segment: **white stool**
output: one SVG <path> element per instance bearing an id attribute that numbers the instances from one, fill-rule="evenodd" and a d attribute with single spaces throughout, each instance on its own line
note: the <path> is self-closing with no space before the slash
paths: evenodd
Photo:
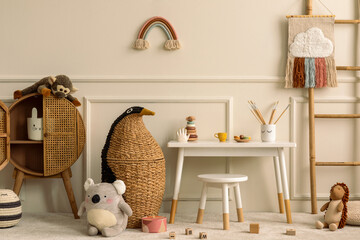
<path id="1" fill-rule="evenodd" d="M 229 230 L 229 206 L 228 191 L 230 187 L 234 187 L 234 191 L 236 202 L 237 214 L 238 218 L 238 222 L 244 222 L 242 207 L 241 196 L 240 191 L 240 187 L 239 183 L 248 180 L 248 178 L 246 175 L 234 174 L 203 174 L 198 176 L 199 180 L 203 182 L 203 186 L 202 191 L 198 213 L 197 218 L 197 223 L 202 225 L 206 202 L 207 192 L 207 187 L 215 187 L 222 188 L 223 212 L 223 230 Z"/>

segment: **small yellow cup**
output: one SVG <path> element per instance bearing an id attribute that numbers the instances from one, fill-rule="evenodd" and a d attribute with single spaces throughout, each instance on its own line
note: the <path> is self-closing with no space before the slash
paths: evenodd
<path id="1" fill-rule="evenodd" d="M 216 133 L 215 132 L 214 137 L 219 139 L 220 142 L 226 142 L 227 137 L 227 133 L 226 132 L 224 133 L 218 132 L 220 133 Z"/>

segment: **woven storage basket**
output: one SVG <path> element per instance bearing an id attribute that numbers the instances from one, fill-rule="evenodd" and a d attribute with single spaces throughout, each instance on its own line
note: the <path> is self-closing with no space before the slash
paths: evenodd
<path id="1" fill-rule="evenodd" d="M 157 216 L 161 206 L 165 187 L 165 160 L 161 148 L 146 128 L 140 114 L 135 113 L 128 115 L 121 119 L 121 115 L 114 123 L 108 137 L 109 142 L 106 143 L 103 152 L 107 152 L 105 162 L 106 160 L 105 168 L 103 163 L 102 173 L 104 182 L 104 175 L 108 174 L 107 171 L 112 171 L 116 178 L 124 181 L 126 185 L 126 191 L 124 195 L 126 201 L 133 210 L 133 214 L 128 221 L 128 228 L 141 228 L 141 218 L 145 216 Z"/>
<path id="2" fill-rule="evenodd" d="M 12 190 L 4 189 L 0 189 L 0 228 L 4 228 L 11 227 L 15 225 L 20 221 L 22 214 L 22 210 L 21 203 L 18 197 Z"/>

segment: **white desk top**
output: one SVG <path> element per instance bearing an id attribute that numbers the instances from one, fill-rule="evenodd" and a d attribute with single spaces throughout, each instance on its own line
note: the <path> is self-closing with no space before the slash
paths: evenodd
<path id="1" fill-rule="evenodd" d="M 171 148 L 209 148 L 207 147 L 216 148 L 278 148 L 287 147 L 289 148 L 296 147 L 296 143 L 292 142 L 261 142 L 251 141 L 246 143 L 238 142 L 232 140 L 225 142 L 219 142 L 218 140 L 210 141 L 202 141 L 196 140 L 198 141 L 190 142 L 184 142 L 172 141 L 168 142 L 167 146 Z"/>

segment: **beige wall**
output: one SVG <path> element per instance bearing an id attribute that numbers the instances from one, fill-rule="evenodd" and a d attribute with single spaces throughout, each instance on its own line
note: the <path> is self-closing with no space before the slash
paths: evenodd
<path id="1" fill-rule="evenodd" d="M 74 165 L 72 182 L 78 204 L 82 201 L 83 190 L 82 186 L 87 173 L 99 182 L 100 177 L 100 153 L 112 122 L 128 107 L 137 104 L 156 111 L 155 117 L 145 117 L 145 123 L 163 149 L 166 157 L 167 176 L 163 210 L 168 211 L 174 182 L 176 151 L 166 148 L 166 142 L 175 138 L 175 131 L 184 125 L 186 116 L 194 114 L 200 139 L 211 139 L 214 132 L 232 129 L 235 134 L 245 133 L 256 139 L 260 138 L 259 125 L 248 111 L 246 103 L 248 99 L 255 100 L 268 117 L 273 101 L 280 100 L 280 109 L 292 102 L 292 117 L 287 113 L 278 124 L 278 140 L 295 140 L 299 146 L 294 152 L 286 152 L 293 210 L 298 211 L 309 211 L 309 182 L 307 113 L 306 90 L 293 90 L 283 89 L 283 78 L 285 69 L 287 30 L 285 15 L 303 13 L 303 5 L 297 1 L 278 0 L 274 1 L 263 0 L 251 1 L 227 0 L 155 0 L 59 1 L 35 0 L 31 1 L 9 0 L 0 0 L 0 99 L 10 104 L 13 90 L 24 88 L 44 76 L 63 73 L 69 75 L 80 91 L 74 95 L 84 104 L 79 109 L 87 121 L 88 141 L 86 159 L 84 153 Z M 242 185 L 242 194 L 245 211 L 277 211 L 276 188 L 272 160 L 265 158 L 226 159 L 222 158 L 187 158 L 185 162 L 180 197 L 179 212 L 191 212 L 197 208 L 201 185 L 196 179 L 197 174 L 215 172 L 230 172 L 247 174 L 250 180 Z M 339 120 L 336 125 L 330 120 L 317 120 L 317 156 L 323 161 L 350 161 L 359 157 L 359 152 L 354 150 L 359 143 L 359 123 L 352 120 Z M 71 211 L 61 180 L 26 180 L 21 193 L 25 211 Z M 357 110 L 359 93 L 355 74 L 339 72 L 339 88 L 316 90 L 316 112 L 326 112 L 350 113 Z M 165 17 L 174 25 L 183 47 L 180 51 L 169 52 L 162 49 L 165 37 L 160 29 L 154 29 L 148 38 L 152 48 L 145 51 L 136 51 L 130 48 L 142 24 L 149 18 L 156 15 Z M 350 186 L 351 196 L 360 197 L 359 170 L 351 168 L 318 168 L 318 193 L 323 199 L 327 198 L 330 186 L 337 181 L 345 181 Z M 356 65 L 354 54 L 359 48 L 355 27 L 342 25 L 336 27 L 336 60 L 339 65 Z M 354 0 L 339 1 L 327 0 L 327 5 L 339 19 L 355 19 L 358 6 Z M 0 174 L 0 188 L 12 188 L 13 182 L 11 178 L 13 166 L 8 165 Z M 215 190 L 209 192 L 211 211 L 219 211 L 221 192 Z M 318 3 L 314 3 L 314 13 L 329 14 Z"/>

